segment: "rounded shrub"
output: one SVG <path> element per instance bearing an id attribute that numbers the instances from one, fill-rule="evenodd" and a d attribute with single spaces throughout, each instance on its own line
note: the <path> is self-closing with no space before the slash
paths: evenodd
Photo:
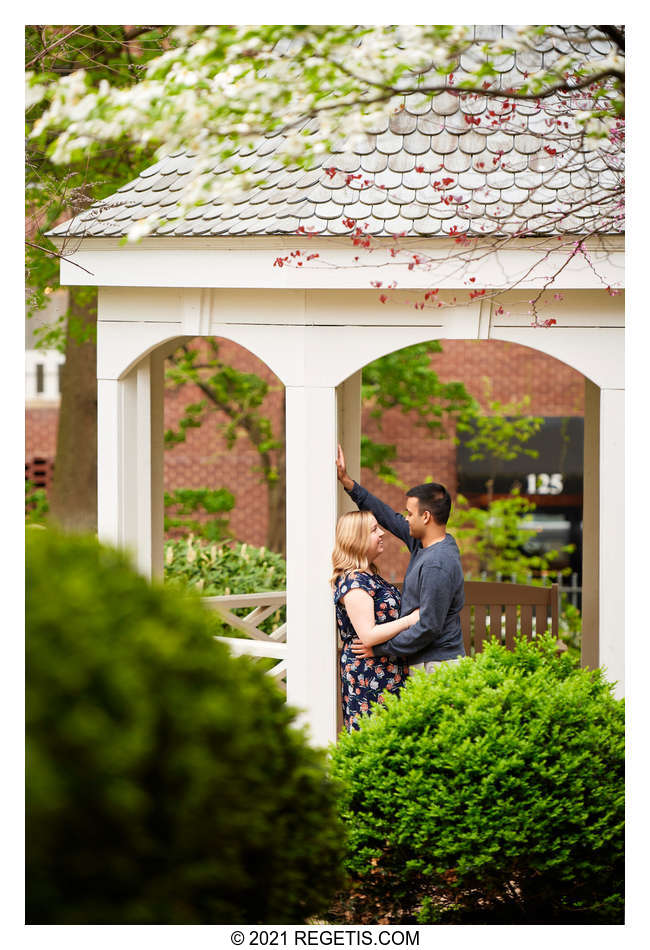
<path id="1" fill-rule="evenodd" d="M 145 581 L 134 572 L 123 555 L 88 538 L 62 537 L 48 530 L 30 530 L 27 551 L 27 919 L 29 923 L 217 923 L 298 922 L 323 911 L 340 881 L 341 829 L 324 753 L 309 747 L 276 685 L 246 658 L 232 659 L 227 648 L 214 641 L 215 623 L 198 603 Z"/>
<path id="2" fill-rule="evenodd" d="M 520 640 L 513 653 L 492 642 L 477 658 L 440 668 L 433 675 L 415 674 L 399 697 L 392 697 L 363 722 L 360 730 L 343 736 L 334 757 L 334 773 L 342 787 L 340 808 L 348 830 L 347 868 L 353 878 L 349 899 L 344 900 L 343 915 L 362 921 L 556 923 L 622 922 L 623 891 L 624 747 L 624 708 L 599 670 L 578 669 L 569 657 L 558 657 L 550 637 L 537 645 Z"/>

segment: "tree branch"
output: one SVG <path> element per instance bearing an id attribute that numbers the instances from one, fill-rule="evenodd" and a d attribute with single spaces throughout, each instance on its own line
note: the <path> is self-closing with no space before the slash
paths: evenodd
<path id="1" fill-rule="evenodd" d="M 30 62 L 26 64 L 26 69 L 28 69 L 52 50 L 63 43 L 71 37 L 85 28 L 84 25 L 80 25 L 75 27 L 75 28 L 44 49 L 31 60 Z"/>
<path id="2" fill-rule="evenodd" d="M 625 53 L 625 35 L 624 30 L 620 30 L 612 25 L 597 25 L 597 29 L 598 29 L 609 38 Z"/>
<path id="3" fill-rule="evenodd" d="M 56 252 L 42 246 L 26 241 L 25 244 L 30 247 L 37 249 L 51 256 L 53 256 L 72 264 L 78 267 L 91 276 L 94 276 L 93 272 L 89 271 L 81 265 L 69 258 Z"/>

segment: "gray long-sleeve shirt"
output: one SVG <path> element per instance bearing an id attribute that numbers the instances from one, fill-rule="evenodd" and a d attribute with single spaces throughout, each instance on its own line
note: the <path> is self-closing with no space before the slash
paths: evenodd
<path id="1" fill-rule="evenodd" d="M 410 536 L 408 520 L 356 483 L 348 493 L 360 510 L 370 510 L 382 527 L 406 543 L 411 553 L 411 559 L 404 578 L 401 607 L 401 617 L 420 608 L 420 617 L 417 623 L 374 649 L 375 655 L 396 655 L 414 663 L 452 659 L 465 654 L 459 616 L 464 603 L 464 583 L 459 550 L 454 537 L 447 533 L 443 540 L 424 548 L 420 540 Z"/>

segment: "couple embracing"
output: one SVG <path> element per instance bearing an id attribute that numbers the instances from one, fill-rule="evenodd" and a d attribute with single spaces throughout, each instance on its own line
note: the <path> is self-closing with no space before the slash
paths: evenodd
<path id="1" fill-rule="evenodd" d="M 343 644 L 341 656 L 341 679 L 344 724 L 348 730 L 357 729 L 360 716 L 370 714 L 373 703 L 383 702 L 383 692 L 396 693 L 403 687 L 410 670 L 421 669 L 430 674 L 441 662 L 453 662 L 465 655 L 460 624 L 460 612 L 464 603 L 463 574 L 457 544 L 446 528 L 452 501 L 444 486 L 433 482 L 417 486 L 406 493 L 406 517 L 396 512 L 357 483 L 347 474 L 344 455 L 339 445 L 336 462 L 338 479 L 360 510 L 342 515 L 337 524 L 332 581 L 338 628 Z M 411 556 L 404 580 L 402 593 L 378 574 L 374 562 L 383 551 L 383 528 L 407 544 Z"/>

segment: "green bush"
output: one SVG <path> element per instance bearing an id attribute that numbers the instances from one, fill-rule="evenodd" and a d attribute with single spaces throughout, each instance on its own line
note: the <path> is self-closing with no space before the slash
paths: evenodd
<path id="1" fill-rule="evenodd" d="M 185 534 L 192 532 L 209 541 L 222 541 L 230 536 L 228 512 L 234 507 L 235 497 L 226 489 L 188 489 L 180 488 L 164 494 L 164 504 L 165 508 L 164 525 L 165 532 L 181 532 Z"/>
<path id="2" fill-rule="evenodd" d="M 622 923 L 624 703 L 614 699 L 601 671 L 579 670 L 568 656 L 556 657 L 553 641 L 547 637 L 540 645 L 519 641 L 513 653 L 491 642 L 477 658 L 439 669 L 434 675 L 416 674 L 398 697 L 391 697 L 366 720 L 359 731 L 343 735 L 334 757 L 334 775 L 343 787 L 340 809 L 348 828 L 347 868 L 353 879 L 343 915 L 364 923 L 386 918 L 400 922 Z"/>
<path id="3" fill-rule="evenodd" d="M 282 556 L 266 549 L 240 543 L 224 544 L 208 543 L 191 535 L 187 538 L 167 542 L 165 546 L 165 581 L 182 589 L 194 590 L 205 596 L 253 593 L 286 589 L 286 563 Z M 260 625 L 260 629 L 269 634 L 286 620 L 286 607 L 281 607 Z M 231 611 L 237 615 L 243 616 L 250 612 L 249 607 Z M 237 632 L 229 628 L 228 635 L 238 636 Z"/>
<path id="4" fill-rule="evenodd" d="M 25 479 L 25 520 L 27 524 L 36 524 L 44 522 L 49 511 L 49 503 L 45 489 L 36 487 L 32 481 Z"/>
<path id="5" fill-rule="evenodd" d="M 64 538 L 48 530 L 28 530 L 27 731 L 27 918 L 29 923 L 217 923 L 298 922 L 323 910 L 339 880 L 341 830 L 324 754 L 308 747 L 277 687 L 246 658 L 236 659 L 211 638 L 214 630 L 204 610 L 191 599 L 149 584 L 132 570 L 122 554 L 84 538 Z"/>
<path id="6" fill-rule="evenodd" d="M 191 534 L 186 538 L 166 542 L 165 547 L 165 580 L 178 581 L 184 586 L 197 590 L 204 596 L 276 590 L 284 590 L 286 586 L 286 564 L 282 556 L 266 549 L 236 542 L 231 544 L 210 543 L 196 538 Z"/>

